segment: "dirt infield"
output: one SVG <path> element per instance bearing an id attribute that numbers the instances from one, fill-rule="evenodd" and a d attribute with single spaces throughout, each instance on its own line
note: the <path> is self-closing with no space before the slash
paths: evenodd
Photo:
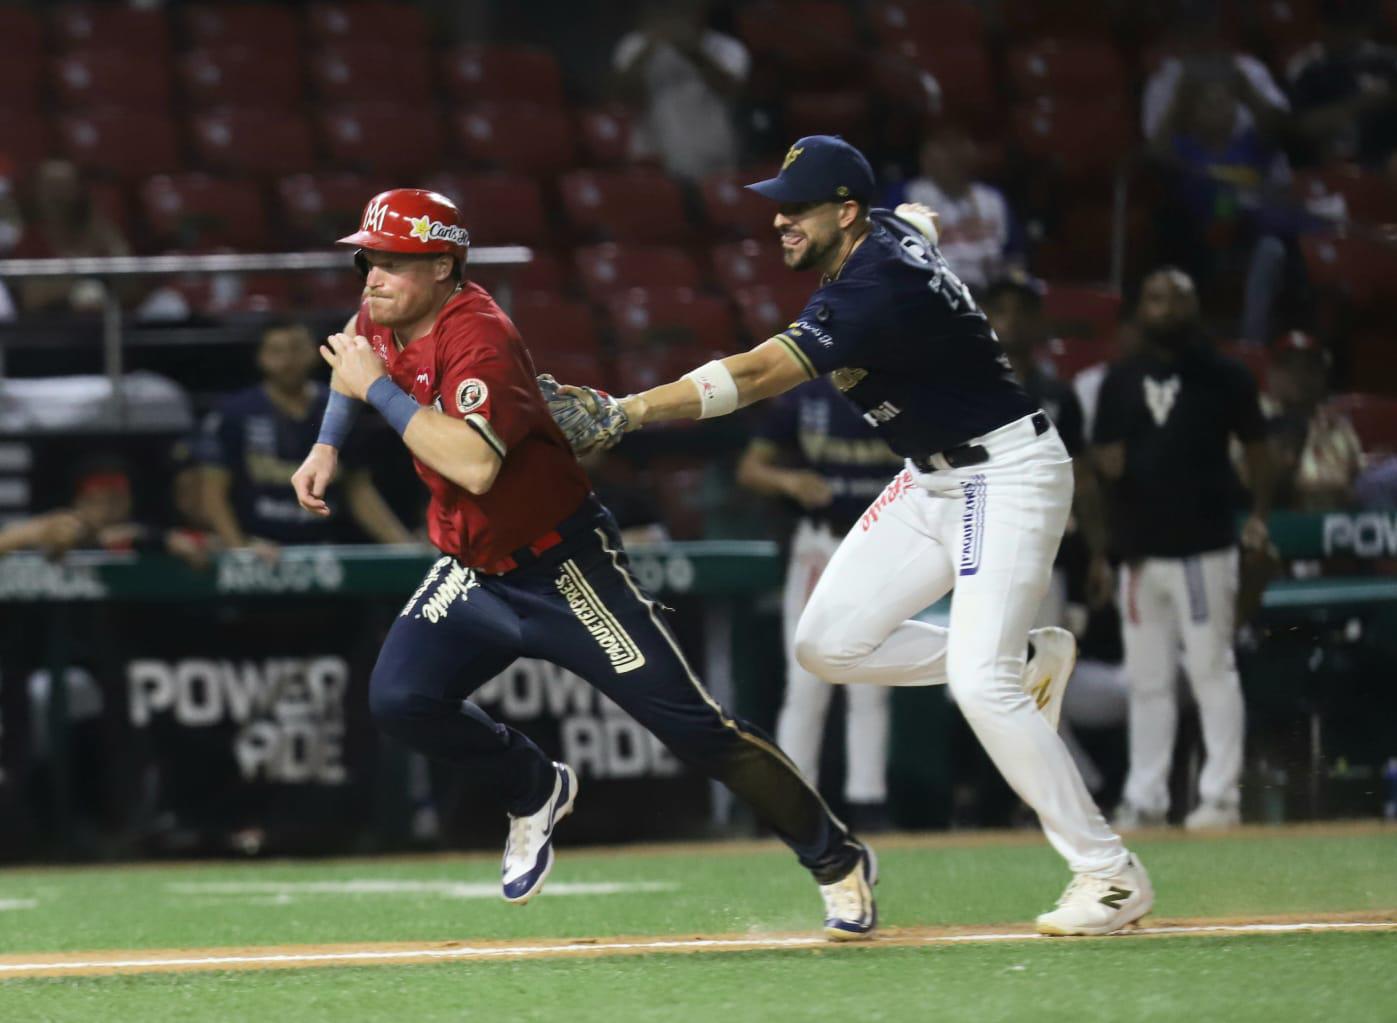
<path id="1" fill-rule="evenodd" d="M 615 937 L 602 939 L 536 939 L 513 941 L 306 945 L 261 947 L 14 954 L 0 957 L 0 980 L 85 976 L 109 976 L 152 973 L 402 965 L 460 961 L 479 961 L 794 950 L 863 950 L 898 947 L 927 947 L 963 944 L 1042 941 L 1108 940 L 1045 938 L 1020 925 L 1004 927 L 890 928 L 868 942 L 834 943 L 808 933 L 793 933 Z M 1314 914 L 1258 917 L 1250 919 L 1160 919 L 1109 940 L 1133 940 L 1187 936 L 1218 937 L 1336 931 L 1397 932 L 1397 912 L 1378 913 Z"/>

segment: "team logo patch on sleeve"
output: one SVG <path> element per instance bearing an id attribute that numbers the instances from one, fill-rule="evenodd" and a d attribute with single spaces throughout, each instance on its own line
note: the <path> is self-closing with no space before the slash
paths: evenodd
<path id="1" fill-rule="evenodd" d="M 463 414 L 470 413 L 481 407 L 487 400 L 489 395 L 487 386 L 482 380 L 471 378 L 461 382 L 456 391 L 456 403 L 459 411 Z"/>

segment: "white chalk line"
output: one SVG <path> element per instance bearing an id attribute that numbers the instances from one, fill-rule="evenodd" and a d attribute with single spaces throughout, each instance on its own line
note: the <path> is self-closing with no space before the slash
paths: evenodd
<path id="1" fill-rule="evenodd" d="M 499 881 L 480 882 L 426 881 L 362 878 L 331 881 L 298 882 L 292 881 L 248 881 L 169 883 L 165 887 L 171 894 L 217 896 L 263 896 L 286 897 L 309 895 L 390 895 L 419 894 L 458 899 L 500 899 Z M 637 881 L 633 882 L 550 882 L 547 886 L 548 896 L 603 896 L 639 893 L 655 893 L 676 891 L 680 885 L 670 882 Z"/>
<path id="2" fill-rule="evenodd" d="M 481 960 L 550 956 L 593 955 L 621 952 L 637 953 L 742 950 L 757 951 L 815 947 L 832 948 L 836 944 L 816 935 L 758 938 L 661 939 L 650 941 L 529 944 L 487 947 L 426 947 L 406 949 L 135 958 L 131 959 L 0 963 L 0 975 L 96 970 L 117 972 L 179 967 L 213 969 L 236 966 L 370 962 L 387 963 L 404 960 Z M 1280 934 L 1325 931 L 1395 930 L 1397 922 L 1311 922 L 1232 924 L 1140 927 L 1126 935 Z M 1032 932 L 895 936 L 885 947 L 1036 941 L 1062 942 L 1071 939 L 1052 938 Z M 878 947 L 878 942 L 852 943 L 858 947 Z"/>

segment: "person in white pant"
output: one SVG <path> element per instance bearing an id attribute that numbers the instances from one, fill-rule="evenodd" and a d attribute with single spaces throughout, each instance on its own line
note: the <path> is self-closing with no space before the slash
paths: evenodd
<path id="1" fill-rule="evenodd" d="M 1237 825 L 1244 736 L 1244 703 L 1232 647 L 1238 578 L 1236 510 L 1240 488 L 1228 457 L 1230 435 L 1243 443 L 1252 489 L 1252 508 L 1241 535 L 1243 544 L 1262 547 L 1269 542 L 1267 526 L 1272 475 L 1256 383 L 1243 365 L 1219 355 L 1202 335 L 1194 282 L 1182 271 L 1165 267 L 1145 280 L 1138 308 L 1141 349 L 1111 367 L 1101 386 L 1093 437 L 1099 470 L 1113 485 L 1110 517 L 1115 550 L 1125 563 L 1120 585 L 1126 675 L 1130 689 L 1128 777 L 1115 823 L 1123 828 L 1164 824 L 1170 809 L 1168 783 L 1177 722 L 1177 678 L 1181 660 L 1197 702 L 1206 755 L 1199 780 L 1199 803 L 1184 820 L 1191 829 Z"/>
<path id="2" fill-rule="evenodd" d="M 564 388 L 563 396 L 587 408 L 588 423 L 564 431 L 578 448 L 616 443 L 624 433 L 652 422 L 722 416 L 825 373 L 907 464 L 847 535 L 818 584 L 796 631 L 796 653 L 801 665 L 829 681 L 900 685 L 948 684 L 978 738 L 1018 795 L 1037 813 L 1051 842 L 1076 875 L 1053 910 L 1038 917 L 1038 930 L 1051 934 L 1105 934 L 1127 927 L 1153 908 L 1151 881 L 1093 803 L 1054 725 L 1076 649 L 1069 633 L 1051 629 L 1035 634 L 1036 656 L 1025 665 L 1030 622 L 1045 591 L 1072 499 L 1072 464 L 1050 420 L 1017 385 L 985 316 L 938 251 L 933 213 L 922 207 L 869 210 L 876 183 L 864 156 L 833 136 L 808 136 L 793 144 L 777 177 L 747 187 L 779 203 L 774 221 L 788 267 L 821 271 L 821 282 L 795 323 L 750 351 L 702 365 L 681 379 L 620 400 L 586 388 Z M 831 887 L 826 897 L 847 918 L 860 906 L 872 907 L 876 867 L 870 852 L 859 869 Z M 949 630 L 919 622 L 912 617 L 954 588 Z M 572 413 L 555 408 L 561 423 Z"/>
<path id="3" fill-rule="evenodd" d="M 776 727 L 776 740 L 811 782 L 818 784 L 820 752 L 833 687 L 801 666 L 794 656 L 795 627 L 814 589 L 846 532 L 883 488 L 889 473 L 903 462 L 827 380 L 810 382 L 773 399 L 738 465 L 737 482 L 756 492 L 786 498 L 800 509 L 800 517 L 790 540 L 782 608 L 787 670 L 786 688 Z M 859 686 L 847 689 L 845 805 L 850 824 L 860 833 L 872 833 L 889 828 L 886 773 L 888 753 L 890 693 L 884 686 Z"/>

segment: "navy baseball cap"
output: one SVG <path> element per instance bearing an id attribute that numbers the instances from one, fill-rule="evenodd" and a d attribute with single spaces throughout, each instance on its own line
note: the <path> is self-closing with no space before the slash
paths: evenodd
<path id="1" fill-rule="evenodd" d="M 871 201 L 875 191 L 874 177 L 870 164 L 859 150 L 837 136 L 815 135 L 800 139 L 788 150 L 779 173 L 776 177 L 745 186 L 759 194 L 782 203 L 837 202 L 846 200 Z"/>

